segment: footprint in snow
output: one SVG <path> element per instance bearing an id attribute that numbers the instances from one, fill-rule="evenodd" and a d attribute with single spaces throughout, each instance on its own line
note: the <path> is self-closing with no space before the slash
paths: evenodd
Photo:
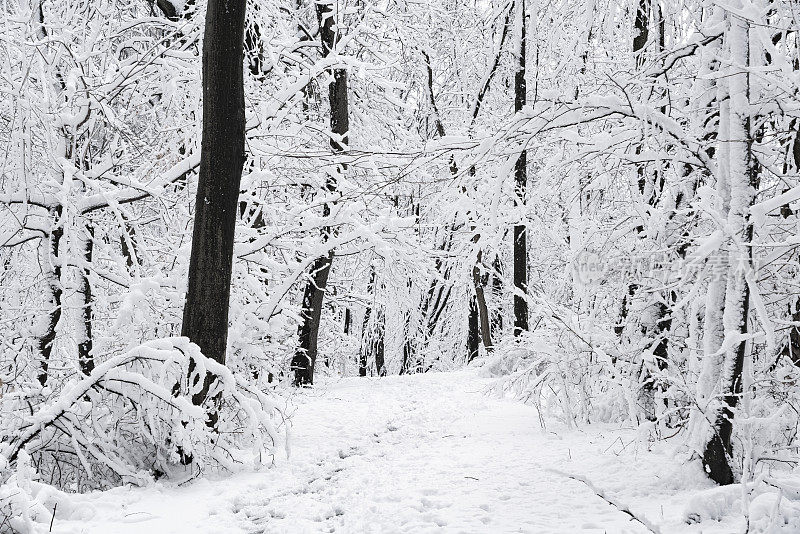
<path id="1" fill-rule="evenodd" d="M 353 456 L 360 456 L 364 454 L 363 451 L 356 447 L 352 447 L 346 451 L 342 449 L 338 450 L 338 455 L 340 459 L 344 459 Z"/>

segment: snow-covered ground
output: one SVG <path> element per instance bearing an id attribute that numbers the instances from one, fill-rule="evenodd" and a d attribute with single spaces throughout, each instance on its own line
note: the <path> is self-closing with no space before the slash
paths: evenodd
<path id="1" fill-rule="evenodd" d="M 321 384 L 295 396 L 290 458 L 276 458 L 276 467 L 267 471 L 201 479 L 182 486 L 160 483 L 148 488 L 125 488 L 74 497 L 57 511 L 52 533 L 129 534 L 351 532 L 355 533 L 432 532 L 494 533 L 509 532 L 649 532 L 744 532 L 745 526 L 736 493 L 713 488 L 706 499 L 695 495 L 711 486 L 696 464 L 681 463 L 669 442 L 650 446 L 645 436 L 619 426 L 592 426 L 573 431 L 550 422 L 542 430 L 536 410 L 511 399 L 501 399 L 485 394 L 490 379 L 473 370 L 375 379 L 355 378 Z M 685 520 L 686 506 L 693 501 L 702 520 L 717 506 L 721 521 L 710 519 L 690 525 Z M 632 520 L 626 508 L 642 521 Z"/>

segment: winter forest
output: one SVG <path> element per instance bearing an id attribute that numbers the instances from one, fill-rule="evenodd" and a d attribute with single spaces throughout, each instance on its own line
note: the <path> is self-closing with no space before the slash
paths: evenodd
<path id="1" fill-rule="evenodd" d="M 0 533 L 524 532 L 800 532 L 800 5 L 791 0 L 0 0 Z"/>

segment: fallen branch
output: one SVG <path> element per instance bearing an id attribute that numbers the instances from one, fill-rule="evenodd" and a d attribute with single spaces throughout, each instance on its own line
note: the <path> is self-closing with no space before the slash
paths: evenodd
<path id="1" fill-rule="evenodd" d="M 584 484 L 598 496 L 608 503 L 627 515 L 633 520 L 638 522 L 654 534 L 660 534 L 660 529 L 644 517 L 639 517 L 632 512 L 628 507 L 616 501 L 610 497 L 603 491 L 595 486 L 591 481 L 586 478 L 579 475 L 570 474 L 556 469 L 550 468 L 548 471 L 580 482 Z"/>

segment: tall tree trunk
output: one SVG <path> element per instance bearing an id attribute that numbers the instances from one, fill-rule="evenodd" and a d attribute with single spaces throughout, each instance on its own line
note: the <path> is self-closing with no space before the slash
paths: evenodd
<path id="1" fill-rule="evenodd" d="M 82 301 L 81 320 L 78 347 L 78 359 L 81 370 L 87 376 L 92 372 L 95 366 L 94 358 L 92 354 L 93 345 L 92 330 L 92 311 L 93 299 L 89 277 L 89 270 L 91 265 L 93 252 L 94 228 L 90 222 L 86 226 L 86 235 L 83 241 L 83 248 L 82 252 L 84 257 L 85 265 L 81 271 L 80 280 L 80 287 L 79 291 L 82 296 Z"/>
<path id="2" fill-rule="evenodd" d="M 794 118 L 790 123 L 790 128 L 794 134 L 793 140 L 787 145 L 787 160 L 784 166 L 784 173 L 789 172 L 789 156 L 794 166 L 793 170 L 796 172 L 800 171 L 800 123 Z M 785 356 L 793 362 L 795 366 L 800 367 L 800 326 L 796 325 L 790 328 L 787 340 L 779 355 Z M 789 304 L 788 310 L 791 320 L 795 323 L 800 322 L 800 295 L 795 300 L 792 308 L 792 303 Z M 781 207 L 781 215 L 786 218 L 797 213 L 793 210 L 788 204 Z M 800 69 L 800 60 L 796 56 L 792 63 L 793 70 L 796 72 Z M 766 63 L 771 64 L 771 57 Z M 777 34 L 778 39 L 782 34 Z M 796 45 L 800 43 L 796 40 Z"/>
<path id="3" fill-rule="evenodd" d="M 789 329 L 788 339 L 780 354 L 787 357 L 793 362 L 795 366 L 800 367 L 800 327 L 796 324 Z M 800 128 L 795 130 L 794 139 L 791 145 L 791 150 L 795 172 L 800 171 Z M 794 309 L 792 309 L 792 303 L 789 304 L 789 313 L 791 320 L 795 323 L 800 323 L 800 296 L 794 301 Z M 788 217 L 793 213 L 790 206 L 782 206 L 781 211 L 784 217 Z M 795 70 L 798 70 L 796 66 Z"/>
<path id="4" fill-rule="evenodd" d="M 523 223 L 514 226 L 513 239 L 513 278 L 515 291 L 514 298 L 514 337 L 519 336 L 529 329 L 528 322 L 527 283 L 527 240 L 526 227 Z M 517 24 L 519 33 L 518 58 L 517 69 L 515 75 L 515 95 L 514 106 L 515 112 L 520 112 L 526 104 L 527 99 L 526 72 L 526 25 L 525 0 L 517 0 Z M 517 194 L 521 202 L 524 203 L 527 186 L 527 150 L 522 150 L 515 166 L 515 178 Z"/>
<path id="5" fill-rule="evenodd" d="M 670 299 L 658 300 L 659 292 L 647 292 L 642 297 L 648 300 L 649 313 L 643 314 L 646 318 L 641 326 L 643 334 L 654 339 L 653 354 L 657 369 L 662 370 L 666 369 L 669 355 L 669 343 L 668 334 L 671 324 L 670 309 L 664 302 Z M 635 32 L 632 48 L 636 67 L 640 68 L 645 64 L 645 49 L 651 42 L 651 24 L 656 33 L 655 46 L 655 54 L 662 52 L 664 44 L 664 25 L 657 2 L 650 0 L 640 0 L 637 9 L 634 26 Z M 649 173 L 645 164 L 638 164 L 637 171 L 639 192 L 654 211 L 658 206 L 664 187 L 664 169 L 657 168 Z M 646 420 L 655 421 L 657 417 L 655 409 L 655 396 L 658 385 L 653 369 L 645 364 L 641 379 L 640 401 Z M 628 289 L 628 296 L 622 299 L 635 297 L 640 287 L 639 283 L 630 283 Z M 641 155 L 646 139 L 636 147 L 636 153 Z M 639 233 L 643 232 L 645 227 L 643 223 L 636 228 Z M 627 314 L 628 302 L 623 302 L 623 310 Z M 661 107 L 662 113 L 667 113 L 666 107 Z M 654 265 L 657 269 L 662 266 Z"/>
<path id="6" fill-rule="evenodd" d="M 701 181 L 715 188 L 716 195 L 722 200 L 721 213 L 727 213 L 729 202 L 727 171 L 727 143 L 721 139 L 729 139 L 726 126 L 729 122 L 727 111 L 728 101 L 726 87 L 718 73 L 722 54 L 721 42 L 717 40 L 705 47 L 701 52 L 700 62 L 703 66 L 698 79 L 692 103 L 693 109 L 708 110 L 699 120 L 698 129 L 702 132 L 703 148 L 709 159 L 716 162 L 715 169 L 701 169 Z M 691 410 L 687 440 L 690 447 L 700 453 L 708 442 L 709 424 L 706 412 L 709 404 L 713 400 L 714 390 L 722 364 L 722 358 L 717 354 L 723 338 L 722 314 L 727 272 L 719 268 L 713 268 L 702 307 L 704 311 L 701 327 L 697 325 L 696 330 L 702 333 L 702 354 L 698 361 L 695 407 Z M 716 6 L 704 9 L 702 20 L 704 27 L 713 28 L 723 24 L 722 7 Z M 706 261 L 709 266 L 724 265 L 725 258 L 722 250 L 718 247 Z"/>
<path id="7" fill-rule="evenodd" d="M 45 295 L 49 308 L 46 319 L 43 318 L 36 337 L 36 348 L 39 359 L 39 368 L 37 372 L 37 378 L 42 386 L 47 385 L 49 365 L 56 336 L 56 329 L 62 314 L 63 287 L 61 278 L 62 270 L 59 248 L 64 232 L 64 225 L 62 219 L 63 210 L 61 204 L 49 210 L 49 216 L 51 227 L 49 233 L 40 240 L 38 248 L 39 263 L 46 282 Z M 49 35 L 45 22 L 43 6 L 43 0 L 39 0 L 36 6 L 38 19 L 37 38 L 42 39 L 48 39 Z M 64 136 L 60 140 L 60 149 L 54 156 L 70 160 L 70 149 L 71 145 L 69 137 L 62 128 L 57 135 Z M 53 84 L 54 93 L 60 95 L 65 89 L 65 83 L 58 69 L 55 74 L 59 82 Z M 64 177 L 62 171 L 60 181 L 63 185 Z M 56 167 L 61 167 L 61 163 L 56 163 Z"/>
<path id="8" fill-rule="evenodd" d="M 331 250 L 328 254 L 317 259 L 314 264 L 310 280 L 305 288 L 303 300 L 303 322 L 299 329 L 300 345 L 291 362 L 291 367 L 294 372 L 294 385 L 301 386 L 313 384 L 314 368 L 317 356 L 317 347 L 323 302 L 334 252 Z M 338 68 L 333 70 L 329 90 L 331 140 L 330 145 L 334 152 L 343 152 L 348 143 L 349 123 L 348 85 L 347 70 Z M 333 9 L 333 4 L 329 1 L 317 4 L 323 58 L 327 57 L 334 51 L 339 38 L 339 29 L 343 21 L 337 19 L 339 13 Z M 335 174 L 328 177 L 325 188 L 329 194 L 337 189 L 337 175 L 346 172 L 346 165 L 339 164 Z M 330 206 L 326 203 L 323 207 L 323 216 L 327 218 L 331 214 Z M 323 241 L 327 241 L 332 231 L 327 226 L 323 231 Z"/>
<path id="9" fill-rule="evenodd" d="M 42 386 L 47 384 L 49 364 L 56 335 L 56 328 L 61 317 L 63 292 L 61 278 L 61 264 L 59 256 L 59 247 L 63 232 L 61 217 L 61 206 L 51 210 L 50 216 L 52 220 L 53 227 L 47 237 L 42 239 L 39 244 L 39 262 L 46 281 L 45 292 L 49 307 L 46 320 L 43 321 L 36 343 L 39 359 L 38 380 Z"/>
<path id="10" fill-rule="evenodd" d="M 503 48 L 508 32 L 509 22 L 513 9 L 516 9 L 516 26 L 518 26 L 519 37 L 517 53 L 522 74 L 518 70 L 515 79 L 515 111 L 519 111 L 525 104 L 525 28 L 524 0 L 517 0 L 514 6 L 507 11 L 495 53 L 484 83 L 480 88 L 476 99 L 473 105 L 469 129 L 471 135 L 492 80 L 498 68 Z M 481 276 L 482 249 L 479 249 L 472 272 L 473 283 L 475 291 L 475 305 L 477 309 L 480 338 L 487 352 L 493 351 L 493 346 L 491 340 L 491 321 L 485 297 L 485 287 L 489 277 Z M 476 323 L 470 315 L 468 338 L 468 360 L 474 358 L 471 345 L 477 336 L 475 330 Z M 525 315 L 525 328 L 527 331 L 527 301 L 524 301 Z M 518 161 L 523 160 L 523 166 L 526 166 L 526 154 L 524 150 Z M 520 79 L 522 84 L 521 89 L 523 95 L 518 107 Z M 476 234 L 472 241 L 477 244 L 481 237 Z M 474 166 L 470 168 L 470 172 L 473 176 L 476 171 Z M 525 268 L 525 280 L 527 279 L 527 262 Z M 515 296 L 515 318 L 517 307 L 517 301 Z M 523 234 L 523 245 L 526 249 L 525 239 Z M 517 274 L 515 269 L 515 282 L 517 279 Z M 515 238 L 516 232 L 518 227 L 515 227 Z"/>
<path id="11" fill-rule="evenodd" d="M 226 356 L 230 288 L 235 230 L 240 183 L 245 157 L 245 120 L 243 74 L 243 43 L 246 0 L 208 0 L 202 60 L 203 78 L 203 122 L 201 156 L 187 294 L 183 317 L 182 334 L 198 345 L 205 356 L 224 364 Z M 193 400 L 198 404 L 204 401 L 210 384 L 206 383 L 204 388 Z"/>
<path id="12" fill-rule="evenodd" d="M 727 17 L 729 24 L 725 41 L 730 51 L 733 72 L 725 80 L 729 88 L 730 112 L 728 116 L 730 122 L 728 142 L 729 155 L 730 204 L 727 216 L 727 228 L 736 234 L 726 240 L 729 248 L 727 266 L 728 272 L 722 321 L 725 335 L 747 334 L 750 290 L 746 277 L 753 272 L 752 250 L 753 226 L 749 212 L 754 201 L 758 183 L 758 175 L 752 151 L 753 139 L 751 130 L 749 68 L 749 22 L 729 12 Z M 746 353 L 746 343 L 741 340 L 729 344 L 725 351 L 720 381 L 723 402 L 712 421 L 712 435 L 704 450 L 703 459 L 707 471 L 711 479 L 720 484 L 729 484 L 734 482 L 731 466 L 731 438 L 734 412 L 742 392 L 742 375 Z"/>

